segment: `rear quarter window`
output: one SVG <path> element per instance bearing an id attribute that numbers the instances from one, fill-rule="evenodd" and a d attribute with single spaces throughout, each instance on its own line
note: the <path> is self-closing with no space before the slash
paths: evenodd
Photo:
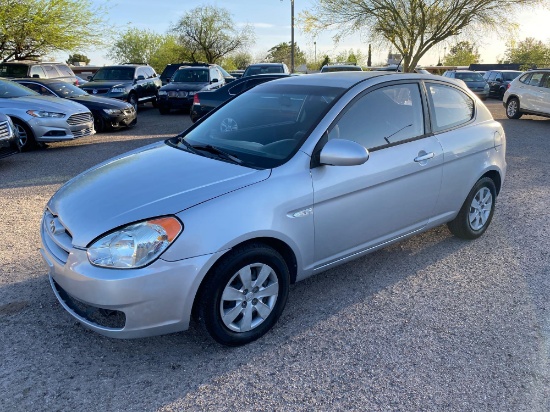
<path id="1" fill-rule="evenodd" d="M 434 132 L 438 132 L 452 128 L 469 122 L 474 116 L 474 101 L 468 95 L 456 88 L 441 84 L 427 83 L 428 95 L 432 113 L 432 125 Z"/>

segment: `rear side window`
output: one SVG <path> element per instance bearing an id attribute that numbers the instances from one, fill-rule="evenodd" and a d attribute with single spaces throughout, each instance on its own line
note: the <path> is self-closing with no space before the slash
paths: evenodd
<path id="1" fill-rule="evenodd" d="M 487 80 L 491 81 L 495 80 L 496 76 L 497 78 L 497 73 L 495 72 L 488 72 L 490 73 L 488 77 L 487 76 Z"/>
<path id="2" fill-rule="evenodd" d="M 74 76 L 74 74 L 71 69 L 67 66 L 63 65 L 56 65 L 57 70 L 64 76 Z"/>
<path id="3" fill-rule="evenodd" d="M 550 88 L 550 74 L 547 74 L 541 86 L 541 87 Z"/>
<path id="4" fill-rule="evenodd" d="M 532 86 L 539 86 L 544 75 L 544 73 L 533 73 L 530 79 L 528 84 Z"/>
<path id="5" fill-rule="evenodd" d="M 525 84 L 529 84 L 529 82 L 531 78 L 532 74 L 530 73 L 524 75 L 519 78 L 519 81 Z"/>
<path id="6" fill-rule="evenodd" d="M 430 103 L 433 114 L 432 123 L 433 130 L 437 132 L 451 128 L 469 122 L 474 116 L 474 101 L 467 95 L 458 89 L 448 86 L 440 84 L 429 83 L 427 86 Z"/>
<path id="7" fill-rule="evenodd" d="M 48 78 L 54 78 L 61 77 L 60 73 L 57 70 L 54 66 L 50 65 L 44 65 L 43 67 L 45 71 Z"/>

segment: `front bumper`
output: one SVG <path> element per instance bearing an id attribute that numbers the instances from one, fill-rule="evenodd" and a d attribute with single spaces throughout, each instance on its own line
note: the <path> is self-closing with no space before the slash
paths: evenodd
<path id="1" fill-rule="evenodd" d="M 158 96 L 157 103 L 159 108 L 168 109 L 186 109 L 192 107 L 194 95 L 190 95 L 192 96 L 187 95 L 186 97 L 180 97 Z"/>
<path id="2" fill-rule="evenodd" d="M 104 112 L 103 111 L 101 115 L 104 123 L 108 128 L 112 129 L 116 129 L 123 128 L 135 125 L 137 122 L 137 113 L 133 107 L 131 109 L 127 109 L 123 114 L 115 115 L 110 115 Z"/>
<path id="3" fill-rule="evenodd" d="M 89 121 L 71 125 L 67 124 L 67 119 L 35 118 L 27 119 L 27 123 L 31 128 L 36 141 L 41 142 L 57 142 L 71 140 L 95 134 L 95 130 L 94 126 L 93 117 L 90 112 Z"/>
<path id="4" fill-rule="evenodd" d="M 69 313 L 86 327 L 108 337 L 117 338 L 135 338 L 152 336 L 186 330 L 189 325 L 195 295 L 211 261 L 218 256 L 206 255 L 174 262 L 170 262 L 159 259 L 147 267 L 136 269 L 110 269 L 93 266 L 89 261 L 85 250 L 75 249 L 70 250 L 65 261 L 59 259 L 59 248 L 45 230 L 44 221 L 41 226 L 42 245 L 41 254 L 49 269 L 50 281 L 53 290 L 60 303 Z M 114 318 L 109 320 L 111 314 Z"/>

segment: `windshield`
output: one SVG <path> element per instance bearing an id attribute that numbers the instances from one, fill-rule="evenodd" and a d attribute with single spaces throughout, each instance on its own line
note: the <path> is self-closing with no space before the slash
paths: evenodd
<path id="1" fill-rule="evenodd" d="M 264 169 L 276 167 L 286 162 L 299 148 L 309 134 L 332 105 L 334 101 L 342 95 L 345 89 L 333 87 L 307 86 L 288 84 L 277 84 L 276 80 L 258 86 L 238 96 L 199 123 L 183 137 L 186 143 L 179 143 L 179 147 L 190 149 L 189 145 L 197 148 L 214 147 L 239 159 L 244 166 Z"/>
<path id="2" fill-rule="evenodd" d="M 184 69 L 177 70 L 172 79 L 172 82 L 179 82 L 204 83 L 209 81 L 209 69 L 189 69 Z"/>
<path id="3" fill-rule="evenodd" d="M 88 96 L 90 95 L 78 87 L 66 82 L 59 82 L 57 83 L 52 83 L 48 85 L 57 95 L 61 97 L 68 98 L 82 96 Z"/>
<path id="4" fill-rule="evenodd" d="M 322 68 L 321 72 L 330 72 L 349 71 L 362 71 L 362 69 L 358 66 L 328 66 Z"/>
<path id="5" fill-rule="evenodd" d="M 0 64 L 0 77 L 27 77 L 28 67 L 27 65 L 19 64 Z"/>
<path id="6" fill-rule="evenodd" d="M 502 73 L 502 77 L 504 81 L 511 81 L 513 80 L 521 74 L 523 73 L 519 71 L 516 72 L 504 72 Z"/>
<path id="7" fill-rule="evenodd" d="M 476 72 L 468 73 L 467 71 L 466 73 L 456 72 L 455 77 L 466 82 L 483 82 L 485 81 L 482 76 L 482 75 Z"/>
<path id="8" fill-rule="evenodd" d="M 12 98 L 30 96 L 39 96 L 39 94 L 35 92 L 28 88 L 14 82 L 0 80 L 0 98 Z"/>
<path id="9" fill-rule="evenodd" d="M 115 68 L 102 68 L 97 71 L 92 80 L 134 80 L 134 73 L 135 69 L 132 67 L 117 67 Z"/>

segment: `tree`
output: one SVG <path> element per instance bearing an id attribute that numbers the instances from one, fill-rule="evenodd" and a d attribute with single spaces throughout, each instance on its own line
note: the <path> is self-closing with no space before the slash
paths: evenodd
<path id="1" fill-rule="evenodd" d="M 69 55 L 69 57 L 66 62 L 67 64 L 72 65 L 73 65 L 78 62 L 84 62 L 87 66 L 90 62 L 90 60 L 86 55 L 80 54 L 71 54 L 73 55 Z"/>
<path id="2" fill-rule="evenodd" d="M 390 44 L 403 56 L 403 70 L 410 73 L 418 64 L 420 60 L 432 47 L 445 40 L 477 27 L 496 30 L 513 26 L 512 20 L 515 12 L 524 6 L 532 7 L 546 2 L 546 0 L 315 0 L 311 11 L 304 11 L 299 18 L 305 31 L 314 34 L 327 29 L 336 30 L 335 42 L 347 35 L 361 31 L 373 39 Z"/>
<path id="3" fill-rule="evenodd" d="M 139 63 L 148 63 L 157 71 L 161 72 L 168 63 L 187 60 L 190 53 L 181 47 L 174 37 L 170 35 L 162 35 L 146 29 L 128 28 L 125 32 L 121 33 L 115 40 L 108 52 L 108 57 L 118 63 L 132 62 Z"/>
<path id="4" fill-rule="evenodd" d="M 350 51 L 345 51 L 341 52 L 336 56 L 335 60 L 336 62 L 353 64 L 360 65 L 363 63 L 364 59 L 362 52 L 358 49 L 354 52 L 353 49 L 348 50 Z"/>
<path id="5" fill-rule="evenodd" d="M 252 56 L 247 52 L 238 52 L 228 57 L 228 59 L 224 59 L 223 63 L 224 67 L 229 65 L 226 60 L 232 64 L 235 68 L 235 70 L 242 70 L 246 69 L 246 67 L 252 63 Z"/>
<path id="6" fill-rule="evenodd" d="M 185 14 L 172 28 L 180 43 L 188 48 L 193 61 L 198 61 L 203 55 L 208 63 L 215 63 L 221 60 L 225 56 L 238 51 L 242 50 L 253 43 L 254 36 L 252 27 L 248 25 L 244 26 L 239 32 L 236 27 L 228 10 L 215 6 L 200 6 Z"/>
<path id="7" fill-rule="evenodd" d="M 449 54 L 444 57 L 444 66 L 468 66 L 473 63 L 480 63 L 480 55 L 477 48 L 472 44 L 468 41 L 460 41 L 450 48 Z"/>
<path id="8" fill-rule="evenodd" d="M 79 49 L 101 44 L 105 31 L 102 17 L 105 13 L 102 7 L 93 7 L 91 0 L 0 0 L 0 61 L 4 61 L 24 59 L 38 59 L 44 55 L 62 51 L 68 52 Z"/>
<path id="9" fill-rule="evenodd" d="M 523 68 L 540 67 L 545 67 L 550 66 L 550 45 L 546 45 L 542 41 L 529 37 L 517 43 L 514 41 L 509 42 L 505 53 L 505 57 L 502 62 L 513 63 L 521 63 Z"/>
<path id="10" fill-rule="evenodd" d="M 371 67 L 372 63 L 371 56 L 371 44 L 369 44 L 368 53 L 367 66 L 370 67 Z"/>
<path id="11" fill-rule="evenodd" d="M 321 70 L 323 66 L 330 64 L 330 59 L 328 55 L 325 55 L 322 62 L 321 63 L 319 67 L 319 70 Z"/>
<path id="12" fill-rule="evenodd" d="M 291 64 L 290 60 L 291 54 L 291 47 L 290 43 L 284 42 L 275 46 L 268 50 L 265 60 L 268 62 L 281 62 L 285 63 L 289 68 Z M 294 50 L 294 63 L 295 67 L 306 63 L 305 55 L 295 43 Z"/>

